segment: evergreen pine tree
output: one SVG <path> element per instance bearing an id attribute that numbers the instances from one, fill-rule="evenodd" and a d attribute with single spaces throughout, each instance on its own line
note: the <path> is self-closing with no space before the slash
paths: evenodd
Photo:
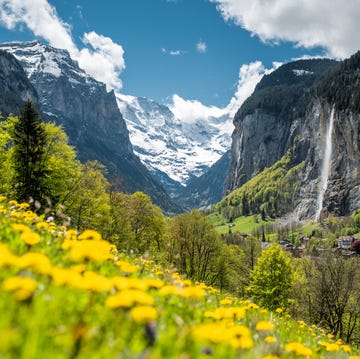
<path id="1" fill-rule="evenodd" d="M 29 201 L 30 197 L 41 203 L 47 196 L 47 191 L 44 184 L 47 171 L 45 167 L 45 157 L 46 135 L 44 126 L 30 100 L 28 100 L 21 111 L 18 121 L 14 125 L 13 139 L 14 145 L 14 162 L 15 176 L 14 181 L 18 201 Z"/>

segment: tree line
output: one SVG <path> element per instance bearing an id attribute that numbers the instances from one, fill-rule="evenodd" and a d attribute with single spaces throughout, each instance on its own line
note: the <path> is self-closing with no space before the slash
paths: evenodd
<path id="1" fill-rule="evenodd" d="M 160 208 L 152 203 L 150 197 L 141 192 L 127 194 L 115 190 L 105 177 L 106 169 L 97 162 L 80 163 L 76 158 L 76 152 L 68 143 L 66 135 L 62 129 L 54 124 L 41 122 L 31 103 L 27 102 L 19 117 L 11 116 L 0 123 L 0 193 L 17 200 L 30 203 L 33 210 L 46 219 L 58 221 L 71 228 L 81 231 L 85 229 L 96 229 L 108 240 L 127 253 L 152 258 L 194 280 L 203 282 L 244 298 L 251 298 L 259 304 L 273 311 L 279 308 L 307 321 L 323 327 L 335 336 L 350 342 L 360 342 L 360 314 L 359 261 L 357 257 L 346 259 L 340 256 L 320 254 L 294 259 L 278 245 L 274 244 L 263 250 L 261 240 L 251 236 L 243 236 L 237 233 L 220 236 L 209 219 L 196 209 L 171 218 L 165 217 Z M 359 221 L 357 213 L 354 220 Z"/>

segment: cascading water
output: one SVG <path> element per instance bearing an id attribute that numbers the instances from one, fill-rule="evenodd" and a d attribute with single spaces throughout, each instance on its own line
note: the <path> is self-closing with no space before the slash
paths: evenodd
<path id="1" fill-rule="evenodd" d="M 327 129 L 323 161 L 321 170 L 320 185 L 317 200 L 317 204 L 315 217 L 315 221 L 319 221 L 320 215 L 323 208 L 323 202 L 325 193 L 328 185 L 328 181 L 330 172 L 330 168 L 332 153 L 332 135 L 333 131 L 334 119 L 335 108 L 333 107 L 331 112 Z"/>

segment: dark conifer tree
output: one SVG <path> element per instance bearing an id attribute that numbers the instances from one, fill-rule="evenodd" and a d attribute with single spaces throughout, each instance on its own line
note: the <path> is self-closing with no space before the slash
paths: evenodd
<path id="1" fill-rule="evenodd" d="M 47 191 L 44 184 L 46 175 L 45 160 L 45 155 L 46 135 L 44 126 L 30 100 L 28 100 L 21 111 L 19 118 L 14 127 L 13 139 L 14 143 L 14 158 L 15 176 L 14 181 L 18 201 L 28 201 L 31 197 L 36 201 L 43 202 L 47 195 Z"/>

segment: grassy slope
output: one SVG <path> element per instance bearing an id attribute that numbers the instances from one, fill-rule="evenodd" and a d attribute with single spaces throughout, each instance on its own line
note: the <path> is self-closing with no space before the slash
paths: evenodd
<path id="1" fill-rule="evenodd" d="M 289 150 L 280 160 L 270 167 L 266 168 L 243 185 L 233 191 L 225 197 L 215 206 L 215 210 L 219 210 L 228 218 L 236 218 L 248 213 L 253 214 L 259 214 L 263 211 L 268 217 L 275 218 L 280 217 L 293 210 L 293 195 L 298 190 L 300 183 L 300 172 L 303 166 L 303 163 L 293 166 L 291 160 L 291 153 Z M 244 205 L 246 208 L 244 212 Z"/>
<path id="2" fill-rule="evenodd" d="M 217 231 L 221 234 L 225 234 L 229 232 L 229 228 L 233 233 L 236 232 L 246 233 L 250 234 L 257 228 L 273 222 L 268 221 L 262 221 L 260 216 L 244 216 L 234 219 L 232 223 L 230 223 L 224 218 L 222 214 L 219 214 L 215 212 L 207 216 L 211 221 L 215 227 Z"/>
<path id="3" fill-rule="evenodd" d="M 319 328 L 306 326 L 303 322 L 296 322 L 280 310 L 274 314 L 249 302 L 226 296 L 215 289 L 183 279 L 175 272 L 160 267 L 149 260 L 127 257 L 105 241 L 95 231 L 86 231 L 79 236 L 73 231 L 44 222 L 24 206 L 13 203 L 9 206 L 3 199 L 0 203 L 0 312 L 0 357 L 5 358 L 176 358 L 261 358 L 265 359 L 288 358 L 355 358 L 355 349 L 331 339 Z"/>

